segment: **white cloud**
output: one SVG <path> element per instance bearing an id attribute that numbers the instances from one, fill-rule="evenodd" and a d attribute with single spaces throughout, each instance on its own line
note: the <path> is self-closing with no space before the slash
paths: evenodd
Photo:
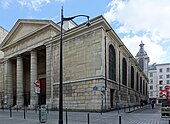
<path id="1" fill-rule="evenodd" d="M 160 62 L 167 61 L 167 57 L 166 56 L 168 52 L 169 51 L 165 51 L 165 48 L 161 45 L 164 43 L 170 45 L 170 35 L 169 31 L 170 27 L 169 23 L 170 19 L 170 1 L 168 0 L 161 0 L 163 1 L 157 0 L 112 0 L 108 5 L 108 9 L 109 9 L 104 15 L 104 16 L 111 25 L 113 21 L 119 22 L 120 26 L 116 29 L 115 29 L 118 34 L 120 33 L 122 37 L 122 40 L 128 48 L 132 53 L 135 56 L 139 49 L 140 48 L 134 47 L 139 45 L 142 39 L 145 43 L 146 50 L 150 58 L 151 62 L 155 62 L 159 61 Z"/>
<path id="2" fill-rule="evenodd" d="M 10 0 L 1 0 L 1 2 L 0 2 L 3 8 L 8 8 L 10 5 L 12 1 Z"/>
<path id="3" fill-rule="evenodd" d="M 125 26 L 126 26 L 131 30 L 139 31 L 140 30 L 149 31 L 153 33 L 153 34 L 157 34 L 161 37 L 168 38 L 170 37 L 169 28 L 170 30 L 169 20 L 170 22 L 170 13 L 169 15 L 170 9 L 170 1 L 168 0 L 162 0 L 164 1 L 156 0 L 129 0 L 128 2 L 124 0 L 112 0 L 108 5 L 108 6 L 110 9 L 109 11 L 104 14 L 105 18 L 110 22 L 112 22 L 116 20 L 118 21 Z"/>
<path id="4" fill-rule="evenodd" d="M 136 55 L 138 52 L 140 48 L 139 45 L 141 42 L 142 40 L 144 44 L 145 44 L 144 49 L 147 53 L 147 54 L 150 58 L 150 64 L 155 63 L 153 62 L 162 63 L 163 61 L 163 59 L 158 59 L 161 58 L 164 56 L 166 56 L 167 52 L 164 50 L 162 46 L 158 44 L 151 41 L 150 38 L 144 35 L 145 36 L 140 37 L 136 35 L 132 36 L 134 37 L 124 37 L 122 40 L 127 47 L 134 56 L 136 56 Z"/>
<path id="5" fill-rule="evenodd" d="M 60 2 L 64 2 L 64 0 L 17 0 L 18 3 L 22 6 L 26 6 L 26 7 L 35 11 L 39 11 L 41 7 L 42 7 L 52 2 L 53 1 Z"/>

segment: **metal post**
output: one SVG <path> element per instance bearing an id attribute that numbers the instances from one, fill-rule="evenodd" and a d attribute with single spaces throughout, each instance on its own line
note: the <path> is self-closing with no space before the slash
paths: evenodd
<path id="1" fill-rule="evenodd" d="M 90 120 L 89 113 L 88 114 L 88 124 L 90 124 Z"/>
<path id="2" fill-rule="evenodd" d="M 25 109 L 25 104 L 24 106 L 24 119 L 26 119 L 26 113 L 25 115 L 26 110 Z"/>
<path id="3" fill-rule="evenodd" d="M 121 124 L 121 116 L 119 116 L 119 124 Z"/>
<path id="4" fill-rule="evenodd" d="M 68 124 L 68 119 L 67 116 L 68 118 L 67 113 L 67 107 L 66 109 L 66 124 Z"/>
<path id="5" fill-rule="evenodd" d="M 63 62 L 62 62 L 63 60 L 62 55 L 63 57 L 63 53 L 62 50 L 63 52 L 62 45 L 63 31 L 63 23 L 64 21 L 68 21 L 80 16 L 86 17 L 88 20 L 87 24 L 85 25 L 90 26 L 89 20 L 89 16 L 85 15 L 77 15 L 72 17 L 64 18 L 63 13 L 63 7 L 62 5 L 61 12 L 61 21 L 60 36 L 60 76 L 59 91 L 59 124 L 63 124 Z"/>
<path id="6" fill-rule="evenodd" d="M 10 105 L 10 118 L 12 118 L 12 109 Z"/>
<path id="7" fill-rule="evenodd" d="M 63 67 L 62 62 L 62 37 L 63 33 L 62 35 L 63 27 L 63 6 L 61 9 L 61 24 L 60 33 L 61 31 L 60 36 L 60 77 L 59 92 L 59 124 L 63 124 L 63 77 L 62 73 L 63 69 L 62 71 Z"/>

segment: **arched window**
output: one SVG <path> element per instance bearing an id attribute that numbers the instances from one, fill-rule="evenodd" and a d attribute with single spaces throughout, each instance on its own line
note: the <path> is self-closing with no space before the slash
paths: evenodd
<path id="1" fill-rule="evenodd" d="M 125 59 L 126 58 L 123 58 L 122 63 L 122 84 L 127 86 L 127 63 Z"/>
<path id="2" fill-rule="evenodd" d="M 140 93 L 142 93 L 142 87 L 143 89 L 142 85 L 143 81 L 142 83 L 142 77 L 140 77 Z"/>
<path id="3" fill-rule="evenodd" d="M 139 76 L 137 71 L 136 78 L 136 90 L 139 91 Z"/>
<path id="4" fill-rule="evenodd" d="M 143 71 L 144 69 L 144 61 L 145 60 L 141 59 L 139 61 L 139 66 L 140 66 Z"/>
<path id="5" fill-rule="evenodd" d="M 116 81 L 116 55 L 114 47 L 111 45 L 109 47 L 109 79 L 114 80 L 112 81 Z"/>
<path id="6" fill-rule="evenodd" d="M 145 94 L 145 80 L 143 80 L 143 94 Z"/>
<path id="7" fill-rule="evenodd" d="M 147 95 L 148 90 L 147 89 L 148 87 L 146 82 L 145 85 L 145 95 Z"/>
<path id="8" fill-rule="evenodd" d="M 134 88 L 134 68 L 135 67 L 131 66 L 131 88 L 135 89 Z"/>

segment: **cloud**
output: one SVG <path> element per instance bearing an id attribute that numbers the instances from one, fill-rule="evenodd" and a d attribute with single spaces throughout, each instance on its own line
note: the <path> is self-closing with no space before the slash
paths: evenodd
<path id="1" fill-rule="evenodd" d="M 113 26 L 113 29 L 120 35 L 123 42 L 127 45 L 128 49 L 137 49 L 131 47 L 135 45 L 135 46 L 139 45 L 141 40 L 145 39 L 144 41 L 146 45 L 146 49 L 148 45 L 150 48 L 146 50 L 148 53 L 150 57 L 151 61 L 167 61 L 166 57 L 165 55 L 169 52 L 165 51 L 165 46 L 164 48 L 163 44 L 170 45 L 170 35 L 169 31 L 170 27 L 169 23 L 170 19 L 170 13 L 169 15 L 170 7 L 170 1 L 168 0 L 161 0 L 163 1 L 157 0 L 112 0 L 108 5 L 108 10 L 104 15 L 104 16 L 110 24 L 113 24 L 114 24 L 115 21 L 119 23 L 119 27 L 114 28 L 114 25 Z M 139 51 L 135 50 L 136 53 L 133 53 L 134 56 Z"/>
<path id="2" fill-rule="evenodd" d="M 40 8 L 54 1 L 59 2 L 64 2 L 64 0 L 17 0 L 17 1 L 21 6 L 25 6 L 30 9 L 36 11 L 40 11 Z"/>
<path id="3" fill-rule="evenodd" d="M 135 35 L 133 37 L 127 36 L 123 38 L 122 39 L 122 40 L 131 53 L 132 53 L 135 57 L 138 52 L 140 48 L 139 45 L 141 42 L 142 40 L 144 44 L 145 44 L 144 49 L 147 53 L 147 54 L 150 58 L 150 63 L 155 63 L 153 62 L 161 63 L 165 60 L 161 59 L 158 59 L 164 57 L 168 54 L 165 50 L 164 50 L 162 46 L 157 43 L 151 41 L 150 38 L 145 35 L 141 36 L 143 37 Z"/>
<path id="4" fill-rule="evenodd" d="M 1 0 L 1 2 L 0 2 L 2 7 L 4 8 L 4 9 L 9 7 L 12 1 L 10 0 Z"/>

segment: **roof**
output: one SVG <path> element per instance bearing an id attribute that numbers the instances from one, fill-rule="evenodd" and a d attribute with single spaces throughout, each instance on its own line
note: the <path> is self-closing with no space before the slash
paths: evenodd
<path id="1" fill-rule="evenodd" d="M 143 56 L 147 56 L 147 53 L 144 49 L 144 45 L 142 41 L 141 42 L 140 46 L 139 44 L 140 48 L 139 51 L 136 56 L 136 57 Z"/>

